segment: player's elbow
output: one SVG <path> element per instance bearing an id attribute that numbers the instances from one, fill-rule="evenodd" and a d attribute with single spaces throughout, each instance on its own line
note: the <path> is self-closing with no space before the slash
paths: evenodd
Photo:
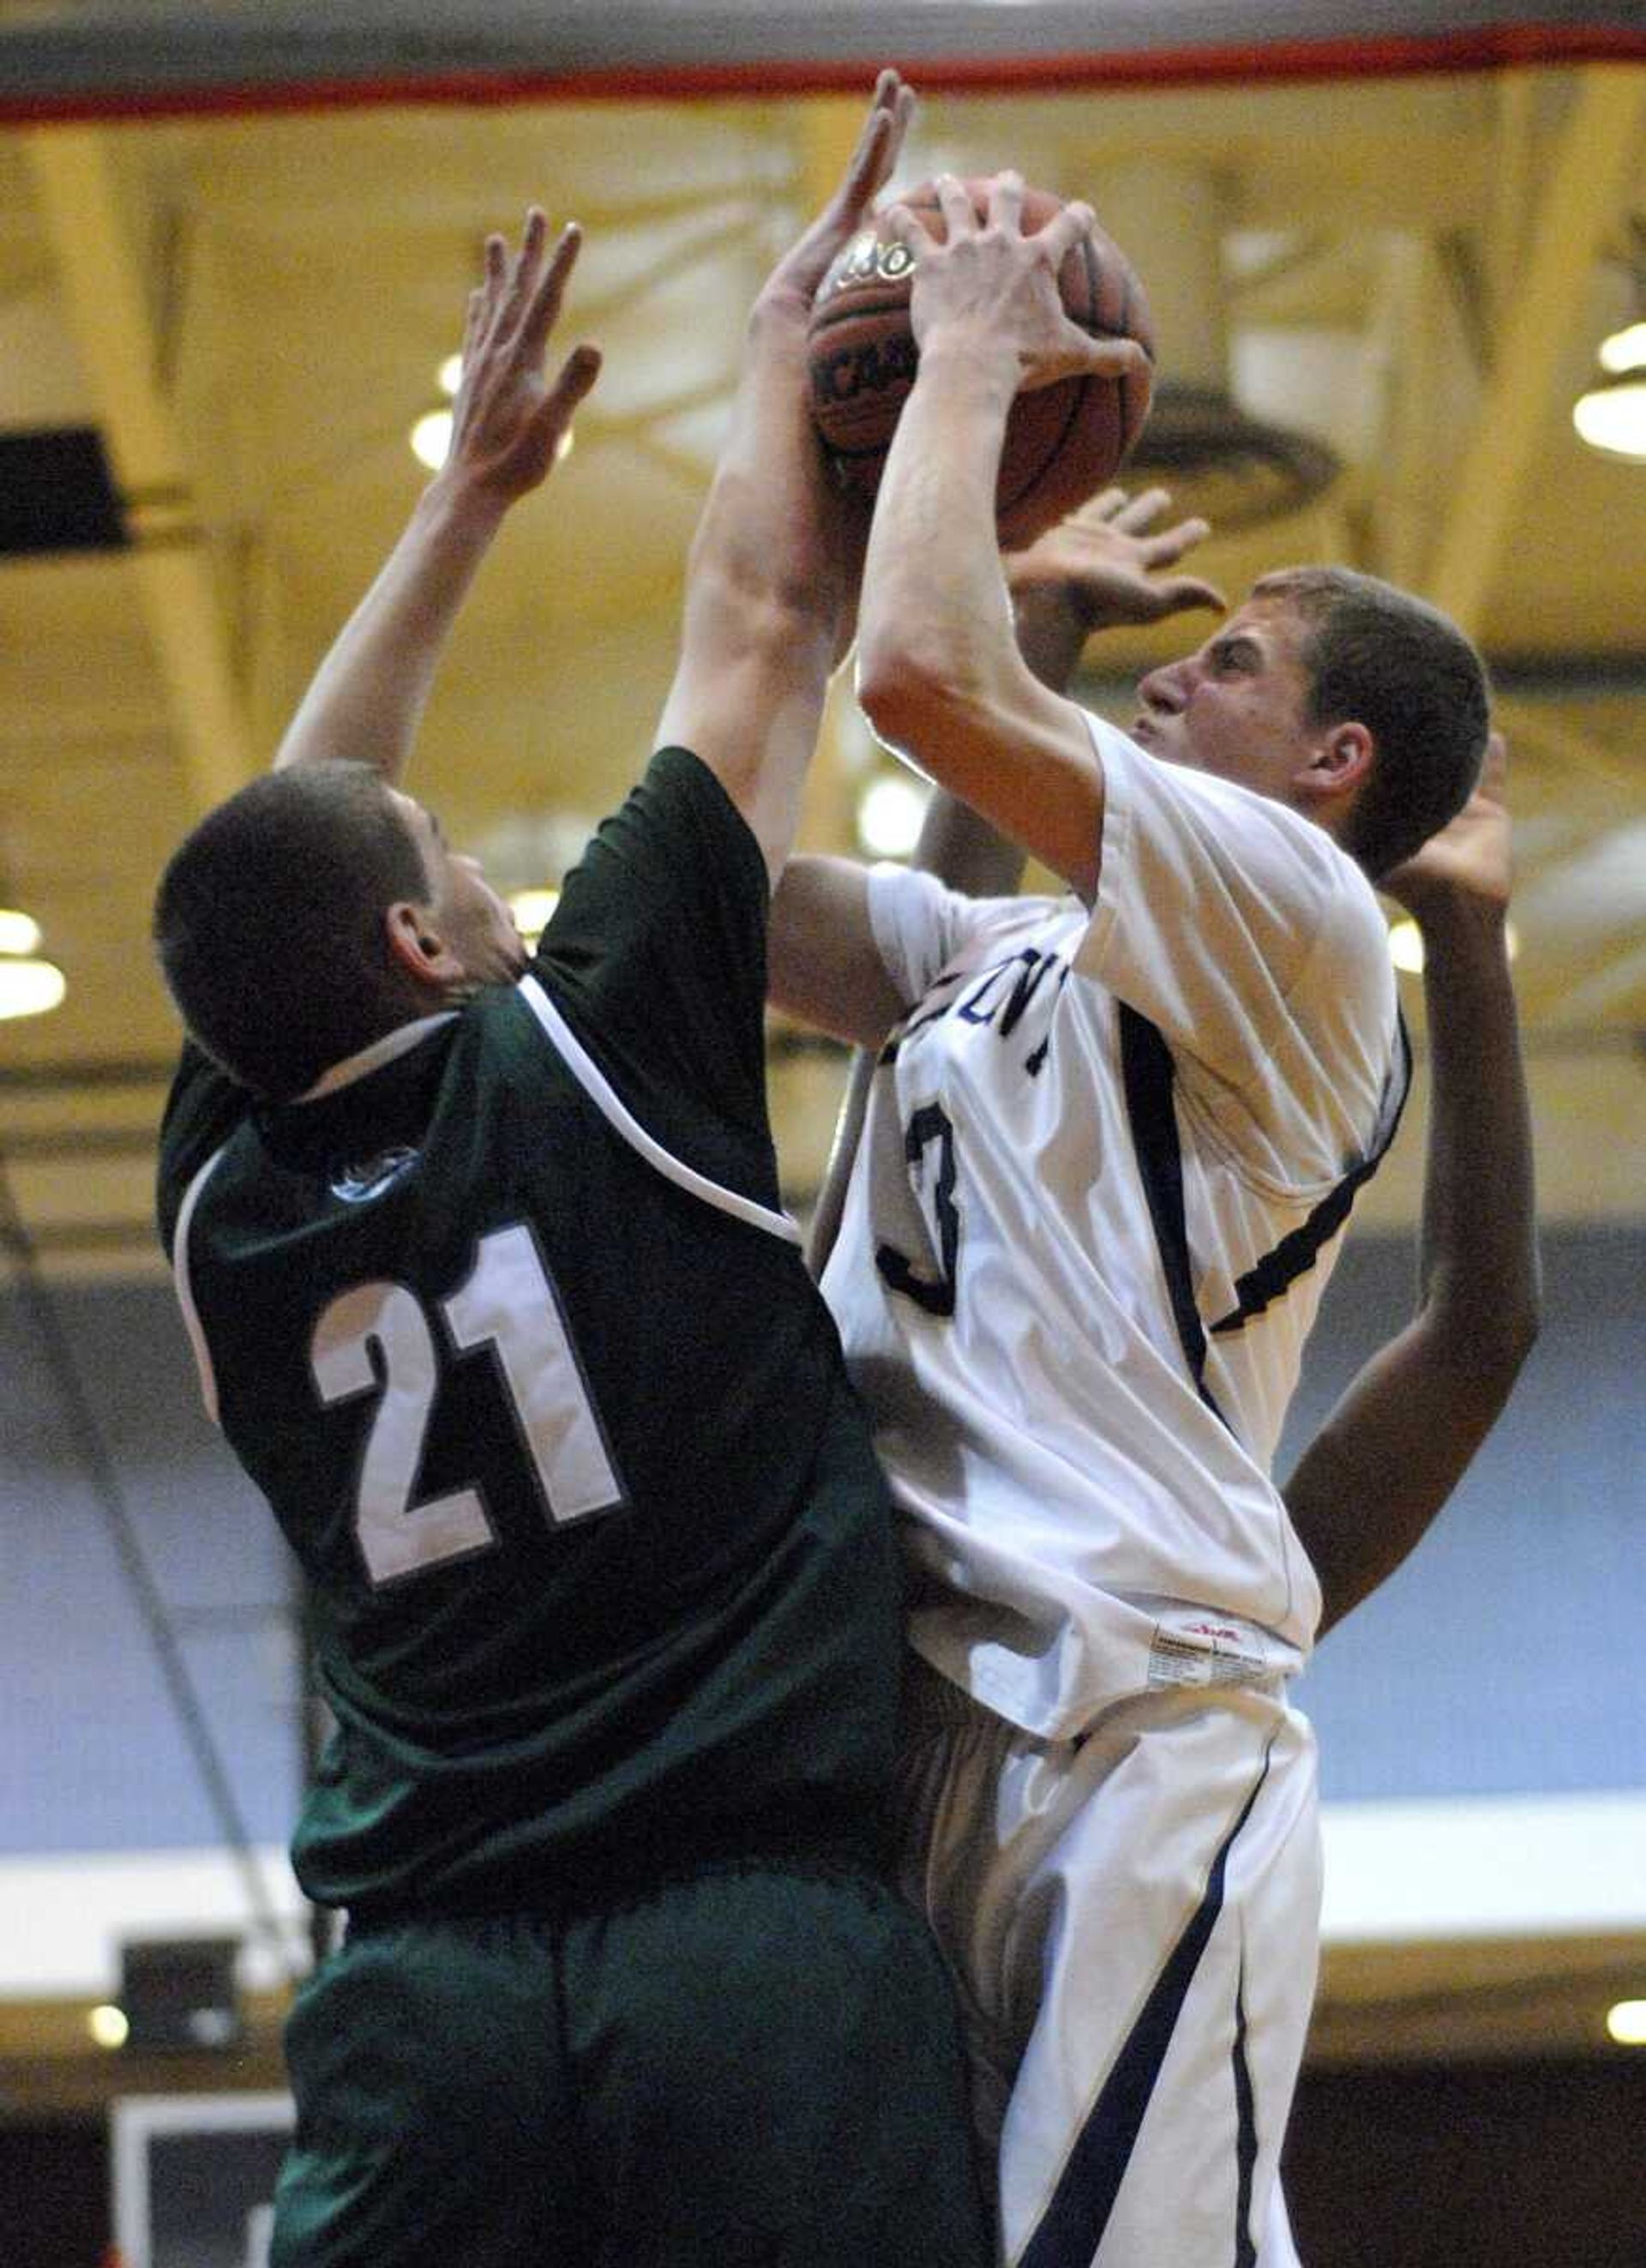
<path id="1" fill-rule="evenodd" d="M 1439 1336 L 1459 1397 L 1496 1411 L 1505 1403 L 1538 1338 L 1541 1322 L 1540 1284 L 1535 1266 L 1517 1284 L 1499 1287 L 1499 1295 L 1489 1300 L 1474 1297 L 1448 1317 Z"/>
<path id="2" fill-rule="evenodd" d="M 856 677 L 857 702 L 874 734 L 884 744 L 945 777 L 944 756 L 955 755 L 966 742 L 967 720 L 978 712 L 980 689 L 960 661 L 938 644 L 914 635 L 860 637 Z"/>
<path id="3" fill-rule="evenodd" d="M 1512 1385 L 1535 1344 L 1541 1328 L 1541 1285 L 1535 1272 L 1512 1299 L 1495 1312 L 1488 1336 L 1492 1357 L 1505 1382 L 1505 1390 Z"/>

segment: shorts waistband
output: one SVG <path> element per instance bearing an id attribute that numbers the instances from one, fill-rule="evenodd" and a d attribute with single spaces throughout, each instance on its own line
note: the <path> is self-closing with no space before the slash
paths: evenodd
<path id="1" fill-rule="evenodd" d="M 746 1832 L 718 1838 L 708 1834 L 673 1852 L 629 1855 L 609 1852 L 581 1863 L 510 1874 L 496 1880 L 437 1885 L 421 1896 L 368 1897 L 346 1908 L 349 1936 L 421 1923 L 518 1918 L 562 1924 L 646 1901 L 672 1886 L 728 1872 L 786 1873 L 812 1877 L 884 1877 L 888 1856 L 878 1842 L 868 1836 L 776 1834 L 763 1837 Z"/>

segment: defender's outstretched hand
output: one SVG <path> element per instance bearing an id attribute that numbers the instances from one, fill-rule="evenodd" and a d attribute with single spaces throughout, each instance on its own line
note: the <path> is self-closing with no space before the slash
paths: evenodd
<path id="1" fill-rule="evenodd" d="M 594 384 L 601 357 L 590 344 L 576 347 L 551 384 L 543 374 L 545 350 L 580 243 L 580 232 L 569 226 L 546 259 L 547 224 L 540 208 L 527 212 L 519 250 L 511 257 L 502 236 L 487 239 L 482 282 L 468 297 L 462 375 L 453 408 L 452 441 L 445 463 L 421 493 L 405 532 L 320 667 L 276 753 L 276 767 L 344 757 L 371 762 L 393 783 L 407 763 L 442 652 L 474 575 L 514 504 L 545 480 L 575 410 Z"/>
<path id="2" fill-rule="evenodd" d="M 1023 180 L 1010 170 L 992 179 L 987 215 L 980 221 L 965 185 L 953 173 L 938 174 L 935 184 L 947 233 L 940 244 L 910 208 L 894 204 L 886 216 L 887 226 L 915 256 L 909 319 L 922 356 L 941 338 L 968 338 L 1016 356 L 1016 391 L 1028 391 L 1073 376 L 1115 378 L 1148 369 L 1143 347 L 1129 339 L 1093 338 L 1073 321 L 1062 306 L 1057 278 L 1066 255 L 1096 225 L 1090 205 L 1070 202 L 1032 236 L 1022 232 Z"/>
<path id="3" fill-rule="evenodd" d="M 569 224 L 548 252 L 546 215 L 535 205 L 527 211 L 519 247 L 512 255 L 501 234 L 485 239 L 483 282 L 469 294 L 460 382 L 455 401 L 448 471 L 512 502 L 540 484 L 550 471 L 576 410 L 595 383 L 601 360 L 598 349 L 584 342 L 575 347 L 551 383 L 545 375 L 545 354 L 581 244 L 581 231 Z"/>
<path id="4" fill-rule="evenodd" d="M 679 666 L 658 727 L 658 742 L 687 746 L 714 771 L 756 836 L 775 881 L 793 840 L 804 776 L 813 750 L 829 675 L 852 617 L 863 534 L 862 506 L 853 511 L 829 472 L 811 410 L 807 372 L 807 325 L 817 287 L 894 166 L 915 102 L 897 72 L 882 71 L 853 154 L 826 209 L 777 263 L 753 305 L 731 426 L 692 545 Z"/>
<path id="5" fill-rule="evenodd" d="M 880 71 L 867 115 L 846 170 L 826 207 L 779 261 L 760 295 L 756 309 L 780 311 L 803 325 L 808 318 L 816 292 L 834 258 L 863 224 L 871 205 L 894 170 L 915 106 L 915 92 L 893 69 Z"/>

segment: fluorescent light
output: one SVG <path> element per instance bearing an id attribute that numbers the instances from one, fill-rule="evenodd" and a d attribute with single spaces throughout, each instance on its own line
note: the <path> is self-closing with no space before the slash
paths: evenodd
<path id="1" fill-rule="evenodd" d="M 525 888 L 510 895 L 508 904 L 522 937 L 528 946 L 534 947 L 558 903 L 560 894 L 556 888 Z"/>
<path id="2" fill-rule="evenodd" d="M 1635 369 L 1646 369 L 1646 320 L 1628 325 L 1603 341 L 1598 350 L 1598 360 L 1603 370 L 1615 374 Z"/>
<path id="3" fill-rule="evenodd" d="M 1395 968 L 1405 974 L 1415 975 L 1422 973 L 1425 964 L 1423 940 L 1417 922 L 1407 916 L 1395 921 L 1389 927 L 1388 942 L 1391 958 Z M 1512 922 L 1505 923 L 1505 948 L 1507 958 L 1512 962 L 1517 958 L 1519 948 L 1518 932 Z"/>
<path id="4" fill-rule="evenodd" d="M 903 858 L 911 854 L 919 835 L 927 800 L 927 792 L 914 777 L 901 772 L 882 774 L 869 782 L 859 801 L 856 824 L 862 848 L 874 858 Z"/>
<path id="5" fill-rule="evenodd" d="M 1608 2010 L 1606 2027 L 1609 2036 L 1619 2044 L 1640 2046 L 1646 2045 L 1646 1999 L 1620 2001 Z"/>
<path id="6" fill-rule="evenodd" d="M 129 2034 L 129 2020 L 124 2011 L 114 2003 L 94 2006 L 87 2014 L 87 2028 L 94 2042 L 99 2046 L 113 2050 L 123 2046 Z"/>
<path id="7" fill-rule="evenodd" d="M 411 428 L 409 439 L 414 456 L 430 471 L 438 471 L 445 464 L 450 449 L 452 429 L 452 412 L 447 409 L 442 408 L 429 411 L 418 418 Z"/>
<path id="8" fill-rule="evenodd" d="M 0 1020 L 17 1019 L 48 1012 L 58 1006 L 66 994 L 66 983 L 62 971 L 54 963 L 37 958 L 0 958 Z"/>
<path id="9" fill-rule="evenodd" d="M 1613 375 L 1581 395 L 1572 408 L 1573 423 L 1580 437 L 1593 449 L 1627 461 L 1646 463 L 1646 369 Z"/>
<path id="10" fill-rule="evenodd" d="M 41 934 L 38 923 L 24 912 L 13 909 L 0 909 L 0 954 L 19 956 L 32 955 L 40 945 Z"/>

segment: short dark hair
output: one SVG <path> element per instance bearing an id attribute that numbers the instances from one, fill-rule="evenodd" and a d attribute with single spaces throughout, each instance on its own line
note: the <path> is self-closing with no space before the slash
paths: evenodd
<path id="1" fill-rule="evenodd" d="M 1484 665 L 1467 637 L 1440 610 L 1378 578 L 1340 567 L 1302 567 L 1264 575 L 1253 586 L 1253 598 L 1279 598 L 1295 608 L 1307 627 L 1301 658 L 1311 685 L 1310 717 L 1316 725 L 1359 720 L 1373 733 L 1374 765 L 1340 840 L 1374 881 L 1400 863 L 1460 811 L 1476 784 L 1489 726 L 1489 693 Z"/>
<path id="2" fill-rule="evenodd" d="M 157 892 L 152 931 L 165 983 L 191 1035 L 234 1079 L 267 1097 L 282 1101 L 302 1094 L 328 1068 L 416 1012 L 416 1002 L 392 959 L 381 917 L 397 901 L 425 902 L 430 885 L 419 846 L 378 770 L 367 763 L 337 761 L 291 766 L 260 777 L 213 810 L 195 828 L 169 860 Z"/>

